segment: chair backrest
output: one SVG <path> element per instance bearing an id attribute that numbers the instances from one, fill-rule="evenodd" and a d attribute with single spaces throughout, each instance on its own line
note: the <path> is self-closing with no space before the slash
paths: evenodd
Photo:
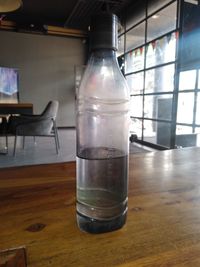
<path id="1" fill-rule="evenodd" d="M 44 118 L 52 118 L 56 119 L 57 114 L 59 105 L 59 102 L 55 100 L 54 101 L 50 101 L 45 108 L 41 115 Z"/>
<path id="2" fill-rule="evenodd" d="M 32 136 L 43 135 L 47 135 L 51 134 L 53 125 L 53 119 L 55 120 L 56 118 L 59 104 L 58 101 L 50 101 L 45 108 L 43 112 L 39 115 L 25 116 L 27 115 L 21 116 L 11 116 L 9 120 L 9 123 L 7 132 L 12 134 L 16 134 L 16 126 L 17 128 L 17 134 L 20 135 L 24 136 L 28 135 Z"/>

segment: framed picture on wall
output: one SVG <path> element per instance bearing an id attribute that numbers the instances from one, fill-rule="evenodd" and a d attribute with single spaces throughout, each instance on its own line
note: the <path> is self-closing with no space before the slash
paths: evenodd
<path id="1" fill-rule="evenodd" d="M 19 99 L 19 77 L 18 70 L 14 68 L 6 67 L 0 67 L 0 103 L 18 103 Z"/>

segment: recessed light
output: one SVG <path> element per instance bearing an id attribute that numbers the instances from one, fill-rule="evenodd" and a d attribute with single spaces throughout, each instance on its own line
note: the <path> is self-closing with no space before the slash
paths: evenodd
<path id="1" fill-rule="evenodd" d="M 159 18 L 159 15 L 153 15 L 152 18 L 155 19 Z"/>

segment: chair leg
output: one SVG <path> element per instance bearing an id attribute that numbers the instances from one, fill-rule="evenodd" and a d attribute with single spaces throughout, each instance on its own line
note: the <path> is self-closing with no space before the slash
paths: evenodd
<path id="1" fill-rule="evenodd" d="M 6 148 L 8 154 L 8 135 L 6 133 Z"/>
<path id="2" fill-rule="evenodd" d="M 56 127 L 56 122 L 53 118 L 53 130 L 57 140 L 58 148 L 59 150 L 60 148 L 60 144 L 58 134 L 57 125 Z"/>
<path id="3" fill-rule="evenodd" d="M 15 135 L 14 144 L 13 156 L 17 155 L 16 154 L 16 150 L 17 140 L 17 135 Z"/>
<path id="4" fill-rule="evenodd" d="M 57 128 L 55 128 L 56 132 L 55 130 L 56 139 L 57 138 L 58 147 L 60 150 L 60 145 L 58 133 Z"/>
<path id="5" fill-rule="evenodd" d="M 57 138 L 55 133 L 54 135 L 55 143 L 56 147 L 56 151 L 57 155 L 59 152 L 58 147 L 58 143 Z"/>
<path id="6" fill-rule="evenodd" d="M 25 136 L 23 136 L 23 149 L 25 149 Z"/>

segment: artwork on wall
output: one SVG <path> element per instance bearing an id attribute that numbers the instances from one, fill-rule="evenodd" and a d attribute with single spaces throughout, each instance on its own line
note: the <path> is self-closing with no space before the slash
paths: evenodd
<path id="1" fill-rule="evenodd" d="M 0 103 L 17 103 L 18 101 L 18 70 L 14 68 L 2 67 L 0 67 Z"/>

